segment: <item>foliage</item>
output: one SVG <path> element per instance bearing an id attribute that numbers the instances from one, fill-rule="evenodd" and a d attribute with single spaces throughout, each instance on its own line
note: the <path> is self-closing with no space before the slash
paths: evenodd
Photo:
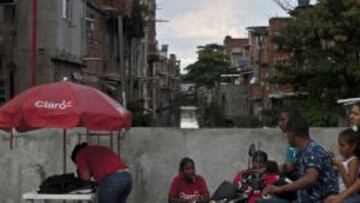
<path id="1" fill-rule="evenodd" d="M 262 111 L 263 124 L 264 126 L 275 127 L 278 125 L 278 120 L 281 112 L 295 111 L 299 112 L 304 116 L 311 126 L 318 127 L 337 126 L 337 118 L 336 114 L 338 109 L 331 111 L 321 102 L 308 97 L 304 97 L 302 98 L 297 98 L 293 100 L 289 101 L 285 104 L 284 103 L 276 105 L 271 109 L 266 109 Z"/>
<path id="2" fill-rule="evenodd" d="M 203 119 L 203 127 L 225 127 L 226 125 L 226 123 L 224 119 L 223 112 L 221 111 L 221 107 L 215 104 L 208 105 L 210 106 L 205 107 Z"/>
<path id="3" fill-rule="evenodd" d="M 254 116 L 239 116 L 234 119 L 236 128 L 237 127 L 244 128 L 255 128 L 260 127 L 262 126 L 261 122 L 258 117 Z"/>
<path id="4" fill-rule="evenodd" d="M 262 122 L 264 126 L 272 127 L 276 127 L 278 125 L 278 121 L 280 113 L 281 113 L 281 109 L 279 108 L 274 108 L 270 109 L 264 109 L 261 113 L 262 118 Z"/>
<path id="5" fill-rule="evenodd" d="M 147 127 L 151 126 L 152 122 L 152 118 L 150 114 L 146 114 L 144 113 L 143 102 L 141 101 L 135 101 L 137 102 L 131 101 L 133 102 L 129 102 L 127 106 L 128 110 L 132 113 L 132 126 L 137 127 Z"/>
<path id="6" fill-rule="evenodd" d="M 230 63 L 228 58 L 224 53 L 224 47 L 220 45 L 216 44 L 210 44 L 203 46 L 199 47 L 198 54 L 198 60 L 194 63 L 185 68 L 189 72 L 185 76 L 185 81 L 195 83 L 196 87 L 205 86 L 209 88 L 213 87 L 218 83 L 219 83 L 221 78 L 221 74 L 230 73 L 233 71 L 230 67 Z"/>
<path id="7" fill-rule="evenodd" d="M 124 22 L 125 26 L 125 30 L 128 38 L 135 37 L 144 37 L 145 33 L 144 26 L 145 28 L 146 23 L 147 23 L 145 19 L 148 18 L 149 13 L 149 9 L 148 8 L 142 0 L 135 0 L 133 3 L 131 14 L 129 17 L 125 17 L 125 21 Z"/>
<path id="8" fill-rule="evenodd" d="M 315 6 L 295 12 L 293 20 L 286 26 L 284 30 L 276 35 L 274 39 L 280 50 L 291 54 L 291 58 L 287 63 L 279 64 L 276 68 L 283 72 L 282 76 L 278 76 L 271 79 L 272 83 L 283 84 L 292 84 L 296 91 L 303 91 L 309 93 L 308 100 L 299 102 L 300 108 L 305 111 L 306 116 L 311 118 L 311 122 L 315 123 L 320 126 L 327 125 L 333 122 L 327 118 L 328 112 L 334 112 L 335 103 L 336 99 L 360 96 L 360 6 L 360 2 L 355 0 L 322 0 Z"/>
<path id="9" fill-rule="evenodd" d="M 333 111 L 329 111 L 329 110 L 326 105 L 323 105 L 323 103 L 317 100 L 314 100 L 310 98 L 305 98 L 307 99 L 303 99 L 295 101 L 294 104 L 295 108 L 305 117 L 311 126 L 318 127 L 336 126 L 337 125 L 337 121 L 336 116 Z"/>

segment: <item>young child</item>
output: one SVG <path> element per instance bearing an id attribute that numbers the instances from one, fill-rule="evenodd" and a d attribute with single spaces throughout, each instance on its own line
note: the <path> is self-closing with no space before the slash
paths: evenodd
<path id="1" fill-rule="evenodd" d="M 348 128 L 349 129 L 344 130 L 339 134 L 338 141 L 339 152 L 343 158 L 342 160 L 333 160 L 333 164 L 337 169 L 339 173 L 339 186 L 340 192 L 345 190 L 352 185 L 355 181 L 359 174 L 359 159 L 354 155 L 354 151 L 358 142 L 359 138 L 356 132 L 352 129 Z"/>
<path id="2" fill-rule="evenodd" d="M 270 185 L 268 184 L 272 184 L 275 182 L 279 179 L 278 175 L 274 174 L 274 171 L 268 171 L 268 168 L 269 164 L 267 154 L 264 152 L 259 150 L 255 152 L 252 158 L 252 166 L 250 169 L 244 170 L 239 171 L 233 180 L 233 184 L 237 186 L 240 189 L 244 191 L 244 193 L 248 195 L 249 197 L 248 203 L 255 203 L 257 200 L 262 198 L 261 191 L 255 189 L 248 185 L 246 185 L 246 181 L 243 180 L 244 176 L 245 176 L 251 172 L 254 171 L 261 173 L 263 175 L 261 179 L 262 181 L 263 186 Z M 274 167 L 277 168 L 277 166 Z"/>

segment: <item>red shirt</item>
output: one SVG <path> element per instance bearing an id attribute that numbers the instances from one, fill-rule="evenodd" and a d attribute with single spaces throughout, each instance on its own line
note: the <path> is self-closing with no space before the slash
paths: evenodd
<path id="1" fill-rule="evenodd" d="M 252 189 L 251 187 L 247 187 L 245 193 L 248 195 L 252 194 L 250 198 L 249 197 L 248 203 L 255 203 L 257 200 L 262 199 L 262 196 L 260 191 L 255 191 L 252 193 Z M 264 178 L 264 182 L 265 186 L 268 185 L 270 185 L 274 183 L 278 180 L 279 180 L 279 176 L 272 174 L 265 174 Z M 241 182 L 243 174 L 249 171 L 251 171 L 251 169 L 247 170 L 241 170 L 235 177 L 232 183 L 240 188 L 242 187 L 242 182 Z"/>
<path id="2" fill-rule="evenodd" d="M 123 162 L 121 158 L 110 149 L 106 147 L 100 146 L 87 146 L 79 151 L 76 157 L 76 164 L 78 169 L 80 173 L 86 171 L 90 173 L 90 175 L 94 177 L 97 182 L 101 181 L 102 178 L 110 174 L 120 170 L 128 168 L 128 166 Z"/>
<path id="3" fill-rule="evenodd" d="M 183 175 L 178 175 L 173 179 L 170 190 L 169 195 L 170 198 L 175 198 L 185 200 L 190 200 L 196 197 L 203 197 L 209 193 L 208 190 L 206 182 L 201 176 L 195 175 L 195 181 L 192 183 L 187 183 Z"/>

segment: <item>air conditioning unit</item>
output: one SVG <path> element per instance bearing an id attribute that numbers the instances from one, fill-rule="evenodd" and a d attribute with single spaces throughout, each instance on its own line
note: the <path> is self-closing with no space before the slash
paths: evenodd
<path id="1" fill-rule="evenodd" d="M 14 5 L 16 2 L 16 0 L 0 0 L 0 5 Z"/>

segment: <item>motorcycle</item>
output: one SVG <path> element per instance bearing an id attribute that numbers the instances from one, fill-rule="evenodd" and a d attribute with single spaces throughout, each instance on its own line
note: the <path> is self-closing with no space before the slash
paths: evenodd
<path id="1" fill-rule="evenodd" d="M 224 181 L 217 189 L 211 198 L 211 199 L 210 203 L 245 203 L 248 198 L 248 196 L 243 193 L 235 186 L 230 182 L 228 181 Z"/>
<path id="2" fill-rule="evenodd" d="M 211 199 L 214 200 L 213 203 L 242 203 L 253 202 L 257 199 L 267 199 L 272 197 L 270 196 L 263 196 L 262 192 L 265 187 L 265 176 L 267 179 L 267 183 L 270 174 L 276 174 L 278 171 L 278 164 L 274 161 L 269 161 L 266 169 L 260 170 L 251 170 L 247 171 L 241 176 L 241 180 L 239 186 L 235 186 L 235 185 L 228 181 L 224 181 L 218 188 Z M 275 180 L 272 184 L 280 186 L 288 183 L 285 178 L 274 175 Z M 249 167 L 250 169 L 252 157 L 255 153 L 256 149 L 254 144 L 251 144 L 248 151 L 249 159 Z M 296 199 L 296 193 L 286 193 L 279 196 L 278 197 L 290 200 Z"/>
<path id="3" fill-rule="evenodd" d="M 247 172 L 242 175 L 241 186 L 239 187 L 228 181 L 224 181 L 217 189 L 211 198 L 213 200 L 209 202 L 216 203 L 246 203 L 255 191 L 259 191 L 259 192 L 263 190 L 265 186 L 263 183 L 264 177 L 263 173 L 260 171 L 251 171 Z"/>

